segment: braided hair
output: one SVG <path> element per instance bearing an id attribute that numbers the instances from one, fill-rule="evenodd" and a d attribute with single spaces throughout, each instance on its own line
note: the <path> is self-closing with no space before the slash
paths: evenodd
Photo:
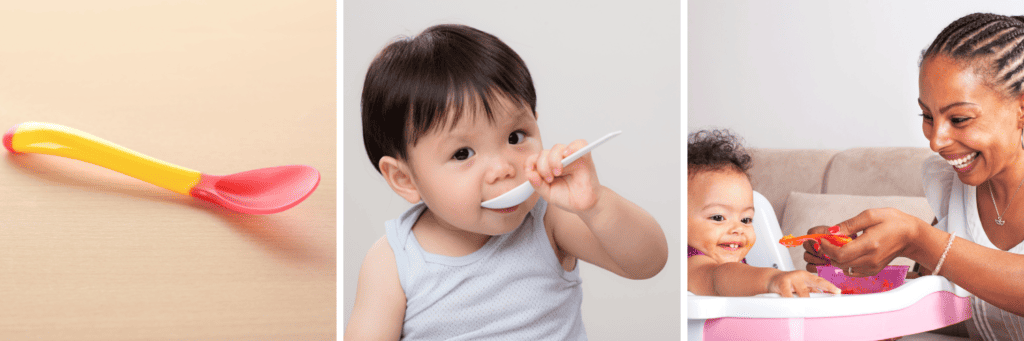
<path id="1" fill-rule="evenodd" d="M 688 175 L 691 179 L 699 173 L 729 169 L 745 174 L 752 164 L 751 159 L 742 145 L 742 139 L 728 130 L 703 130 L 689 134 L 687 149 Z"/>
<path id="2" fill-rule="evenodd" d="M 988 13 L 975 13 L 963 17 L 948 25 L 922 54 L 921 62 L 939 54 L 978 69 L 991 87 L 1012 98 L 1019 98 L 1024 92 L 1024 16 L 1007 16 Z"/>

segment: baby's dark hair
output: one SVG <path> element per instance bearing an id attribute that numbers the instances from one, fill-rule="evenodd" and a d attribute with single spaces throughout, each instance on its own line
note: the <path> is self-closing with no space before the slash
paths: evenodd
<path id="1" fill-rule="evenodd" d="M 933 56 L 942 54 L 966 66 L 976 67 L 989 86 L 1012 98 L 1019 98 L 1024 92 L 1024 16 L 1007 16 L 988 13 L 975 13 L 963 17 L 948 25 L 922 54 L 921 63 Z"/>
<path id="2" fill-rule="evenodd" d="M 385 156 L 407 159 L 407 145 L 415 145 L 418 138 L 435 129 L 443 129 L 449 118 L 456 123 L 461 119 L 467 106 L 477 104 L 482 106 L 489 121 L 494 122 L 493 109 L 500 95 L 520 106 L 528 106 L 536 118 L 536 95 L 531 76 L 524 62 L 517 53 L 495 36 L 467 26 L 448 24 L 433 26 L 414 37 L 401 37 L 388 45 L 375 57 L 368 70 L 362 91 L 361 106 L 364 145 L 371 162 L 379 172 L 379 160 Z"/>
<path id="3" fill-rule="evenodd" d="M 746 152 L 742 144 L 742 139 L 728 130 L 702 130 L 689 134 L 687 149 L 688 166 L 687 171 L 688 177 L 692 179 L 695 175 L 706 172 L 730 169 L 747 175 L 746 171 L 751 167 L 751 158 Z"/>

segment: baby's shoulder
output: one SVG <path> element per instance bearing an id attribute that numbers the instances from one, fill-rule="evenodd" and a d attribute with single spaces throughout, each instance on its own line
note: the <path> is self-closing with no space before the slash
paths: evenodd
<path id="1" fill-rule="evenodd" d="M 387 236 L 383 236 L 375 242 L 368 251 L 364 259 L 360 269 L 359 278 L 360 286 L 365 285 L 384 288 L 398 289 L 397 291 L 387 290 L 383 293 L 402 293 L 399 278 L 399 274 L 394 253 L 386 237 Z"/>

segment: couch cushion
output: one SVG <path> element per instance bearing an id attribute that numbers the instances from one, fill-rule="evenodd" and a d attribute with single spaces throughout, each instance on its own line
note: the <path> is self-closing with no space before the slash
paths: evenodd
<path id="1" fill-rule="evenodd" d="M 830 161 L 837 151 L 833 150 L 798 149 L 761 149 L 751 148 L 747 150 L 752 158 L 752 167 L 749 171 L 752 187 L 767 198 L 775 211 L 775 215 L 781 221 L 784 217 L 784 210 L 789 192 L 821 193 L 824 175 Z M 915 171 L 919 173 L 920 166 Z"/>
<path id="2" fill-rule="evenodd" d="M 797 236 L 806 234 L 808 229 L 817 226 L 831 226 L 851 218 L 869 208 L 876 208 L 893 207 L 930 223 L 935 218 L 927 201 L 924 197 L 881 196 L 865 196 L 826 194 L 811 194 L 794 192 L 789 194 L 784 217 L 780 226 L 783 235 L 791 234 Z M 804 251 L 803 247 L 788 248 L 796 269 L 805 269 L 807 263 L 803 258 Z M 895 265 L 914 265 L 913 261 L 899 256 L 890 264 Z"/>
<path id="3" fill-rule="evenodd" d="M 838 152 L 833 158 L 824 178 L 824 184 L 821 193 L 860 195 L 924 197 L 921 175 L 921 166 L 926 157 L 935 154 L 927 148 L 901 147 L 872 147 L 870 148 L 854 148 Z M 793 188 L 794 191 L 808 192 Z"/>

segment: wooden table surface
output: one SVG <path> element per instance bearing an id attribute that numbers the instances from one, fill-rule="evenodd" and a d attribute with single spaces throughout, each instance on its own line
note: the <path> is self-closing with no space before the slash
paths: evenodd
<path id="1" fill-rule="evenodd" d="M 0 131 L 25 121 L 51 122 L 77 128 L 155 158 L 217 176 L 271 166 L 306 163 L 322 173 L 320 185 L 306 201 L 287 211 L 270 215 L 238 214 L 81 161 L 45 155 L 0 153 L 0 340 L 336 340 L 336 18 L 334 1 L 167 1 L 101 0 L 67 1 L 9 2 L 0 7 Z"/>

